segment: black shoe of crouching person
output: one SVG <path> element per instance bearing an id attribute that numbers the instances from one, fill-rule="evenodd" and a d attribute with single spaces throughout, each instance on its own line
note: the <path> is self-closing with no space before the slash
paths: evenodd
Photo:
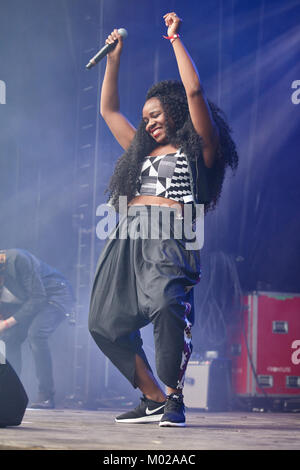
<path id="1" fill-rule="evenodd" d="M 43 410 L 54 409 L 55 407 L 54 399 L 51 398 L 46 400 L 41 400 L 37 402 L 31 403 L 28 408 L 33 409 L 41 409 Z"/>

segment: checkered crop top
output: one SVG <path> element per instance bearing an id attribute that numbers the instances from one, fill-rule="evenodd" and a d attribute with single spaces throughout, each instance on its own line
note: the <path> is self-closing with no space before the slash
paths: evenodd
<path id="1" fill-rule="evenodd" d="M 140 189 L 136 192 L 136 196 L 141 195 L 150 195 L 164 197 L 183 203 L 187 203 L 193 201 L 190 183 L 190 177 L 186 155 L 181 153 L 179 148 L 176 153 L 172 153 L 160 156 L 147 156 L 142 166 L 140 177 Z"/>

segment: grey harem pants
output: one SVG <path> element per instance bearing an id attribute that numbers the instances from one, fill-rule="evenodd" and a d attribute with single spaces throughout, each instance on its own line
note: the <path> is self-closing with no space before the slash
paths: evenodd
<path id="1" fill-rule="evenodd" d="M 136 389 L 135 376 L 135 354 L 139 355 L 151 370 L 142 346 L 140 329 L 152 322 L 154 331 L 156 367 L 158 376 L 165 385 L 172 388 L 182 388 L 187 364 L 192 351 L 191 336 L 191 328 L 194 318 L 193 291 L 192 287 L 200 281 L 200 250 L 189 250 L 185 248 L 186 238 L 177 239 L 176 230 L 184 222 L 176 218 L 174 209 L 169 207 L 147 206 L 136 206 L 134 211 L 140 210 L 134 215 L 127 215 L 121 219 L 105 245 L 98 262 L 91 297 L 89 319 L 89 330 L 98 346 L 102 351 L 129 381 Z M 153 207 L 160 212 L 158 226 L 160 234 L 155 239 L 151 231 L 153 224 Z M 126 230 L 129 235 L 124 237 Z M 167 224 L 162 222 L 168 220 Z"/>

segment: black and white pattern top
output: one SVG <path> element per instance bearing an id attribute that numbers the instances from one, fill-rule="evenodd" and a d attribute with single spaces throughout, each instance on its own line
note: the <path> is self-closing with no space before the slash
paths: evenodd
<path id="1" fill-rule="evenodd" d="M 193 202 L 193 198 L 190 183 L 190 177 L 188 167 L 187 159 L 185 154 L 181 153 L 179 148 L 176 153 L 172 153 L 160 156 L 147 156 L 142 166 L 140 178 L 140 190 L 136 192 L 136 196 L 141 195 L 150 195 L 163 197 L 183 203 Z"/>

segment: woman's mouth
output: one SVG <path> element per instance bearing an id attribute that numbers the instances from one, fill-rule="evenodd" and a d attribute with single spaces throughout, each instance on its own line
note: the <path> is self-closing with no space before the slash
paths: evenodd
<path id="1" fill-rule="evenodd" d="M 155 128 L 155 129 L 151 131 L 152 136 L 155 138 L 156 138 L 160 135 L 161 131 L 161 128 Z"/>

